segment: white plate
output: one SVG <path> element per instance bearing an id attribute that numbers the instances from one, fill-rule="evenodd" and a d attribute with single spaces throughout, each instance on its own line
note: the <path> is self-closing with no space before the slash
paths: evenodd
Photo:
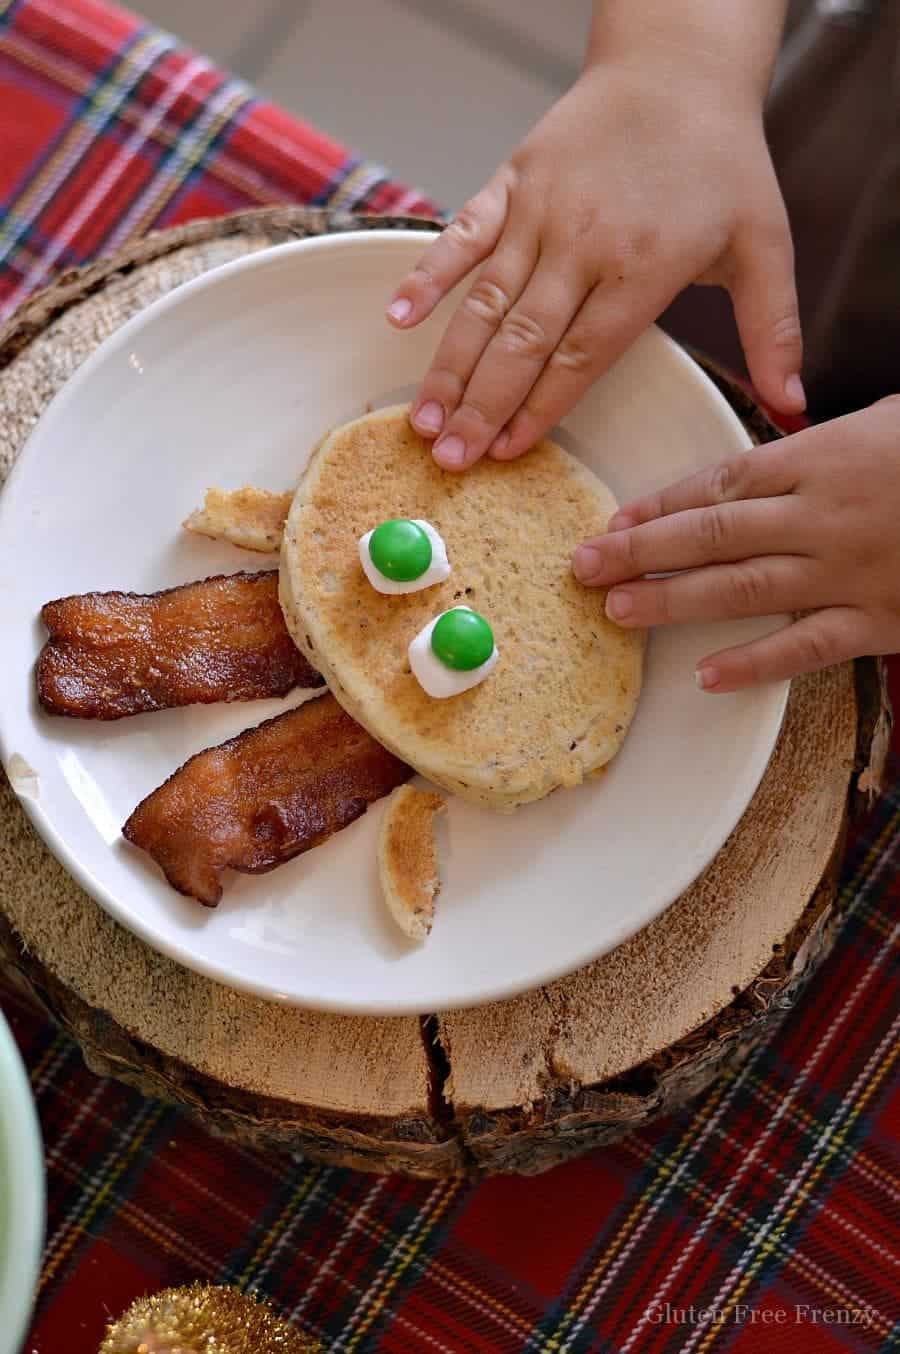
<path id="1" fill-rule="evenodd" d="M 784 684 L 724 697 L 703 696 L 693 684 L 694 664 L 706 653 L 771 629 L 771 621 L 671 628 L 652 636 L 640 709 L 625 746 L 606 777 L 504 817 L 459 801 L 451 803 L 438 919 L 429 943 L 416 949 L 394 933 L 376 892 L 375 839 L 381 806 L 319 848 L 264 877 L 229 876 L 224 900 L 214 913 L 176 895 L 145 856 L 122 841 L 119 828 L 136 804 L 189 756 L 286 707 L 278 701 L 173 711 L 103 725 L 48 718 L 35 705 L 33 667 L 42 639 L 38 610 L 47 599 L 92 589 L 154 590 L 221 571 L 267 566 L 267 560 L 187 535 L 178 525 L 211 484 L 286 487 L 295 481 L 314 442 L 329 426 L 391 400 L 421 377 L 451 308 L 449 301 L 417 333 L 397 334 L 382 320 L 384 301 L 424 246 L 419 232 L 376 232 L 326 237 L 277 248 L 231 264 L 175 291 L 124 327 L 87 361 L 45 413 L 0 500 L 0 753 L 40 833 L 71 872 L 116 918 L 160 950 L 216 979 L 269 997 L 342 1012 L 401 1013 L 445 1009 L 510 995 L 588 963 L 655 918 L 704 869 L 739 820 L 761 777 L 776 740 L 787 696 Z M 741 423 L 697 366 L 658 330 L 651 330 L 566 419 L 563 432 L 623 499 L 750 445 Z"/>
<path id="2" fill-rule="evenodd" d="M 39 1271 L 44 1225 L 44 1175 L 41 1136 L 27 1075 L 11 1032 L 4 1018 L 0 1014 L 0 1354 L 18 1354 L 30 1314 Z"/>

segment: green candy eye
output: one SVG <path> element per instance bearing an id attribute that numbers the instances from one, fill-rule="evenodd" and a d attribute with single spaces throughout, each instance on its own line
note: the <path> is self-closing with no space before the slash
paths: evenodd
<path id="1" fill-rule="evenodd" d="M 494 638 L 490 625 L 479 613 L 465 609 L 454 609 L 443 614 L 434 626 L 431 637 L 431 648 L 438 659 L 449 668 L 461 671 L 470 671 L 480 666 L 490 658 L 494 649 Z"/>
<path id="2" fill-rule="evenodd" d="M 373 532 L 369 542 L 369 552 L 373 565 L 384 577 L 397 582 L 409 582 L 419 578 L 427 571 L 432 562 L 432 544 L 426 532 L 411 519 L 391 519 L 380 524 Z"/>

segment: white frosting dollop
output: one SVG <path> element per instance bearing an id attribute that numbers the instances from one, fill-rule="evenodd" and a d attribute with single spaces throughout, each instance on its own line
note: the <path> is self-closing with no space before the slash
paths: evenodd
<path id="1" fill-rule="evenodd" d="M 451 571 L 445 543 L 435 528 L 425 520 L 410 519 L 426 533 L 432 546 L 432 558 L 428 569 L 415 580 L 399 581 L 388 579 L 375 567 L 370 554 L 369 543 L 375 529 L 364 534 L 359 541 L 359 557 L 364 572 L 371 585 L 380 593 L 390 595 L 406 594 L 418 591 L 444 581 L 450 576 Z"/>
<path id="2" fill-rule="evenodd" d="M 440 699 L 452 697 L 470 689 L 484 681 L 495 668 L 499 659 L 499 650 L 495 645 L 489 658 L 476 668 L 467 671 L 452 669 L 445 665 L 434 652 L 431 645 L 431 635 L 437 623 L 447 612 L 443 612 L 427 624 L 415 637 L 409 645 L 408 654 L 412 671 L 422 687 L 430 697 Z M 451 611 L 461 610 L 472 611 L 469 607 L 462 606 L 447 609 Z"/>

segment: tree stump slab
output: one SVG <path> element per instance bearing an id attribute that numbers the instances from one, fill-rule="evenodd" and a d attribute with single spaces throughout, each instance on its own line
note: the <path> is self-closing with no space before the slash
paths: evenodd
<path id="1" fill-rule="evenodd" d="M 849 818 L 877 794 L 891 730 L 881 666 L 864 661 L 794 682 L 778 749 L 744 818 L 702 878 L 656 921 L 619 948 L 579 972 L 519 998 L 473 1010 L 390 1019 L 342 1017 L 278 1005 L 224 987 L 174 964 L 121 927 L 75 884 L 31 829 L 5 776 L 0 783 L 0 958 L 8 975 L 39 1000 L 79 1043 L 91 1068 L 190 1109 L 209 1129 L 261 1148 L 306 1152 L 310 1157 L 367 1170 L 431 1176 L 496 1171 L 538 1172 L 679 1107 L 740 1059 L 780 1021 L 833 943 L 840 917 L 837 883 Z M 93 266 L 64 276 L 20 310 L 0 333 L 0 483 L 8 474 L 38 417 L 71 373 L 114 330 L 157 297 L 218 264 L 286 240 L 346 229 L 437 225 L 408 218 L 370 218 L 285 206 L 199 222 L 135 240 Z M 759 441 L 779 435 L 746 396 L 716 371 L 711 373 Z"/>

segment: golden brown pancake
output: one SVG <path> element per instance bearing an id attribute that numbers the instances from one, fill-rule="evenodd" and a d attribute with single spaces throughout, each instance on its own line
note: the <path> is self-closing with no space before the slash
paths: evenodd
<path id="1" fill-rule="evenodd" d="M 378 411 L 335 430 L 316 448 L 299 486 L 286 525 L 281 558 L 280 595 L 287 625 L 300 649 L 325 678 L 341 705 L 386 747 L 439 785 L 481 803 L 505 809 L 546 795 L 559 786 L 575 786 L 615 756 L 625 737 L 640 694 L 644 634 L 620 629 L 604 617 L 605 593 L 581 586 L 572 575 L 571 556 L 577 541 L 603 532 L 617 505 L 608 488 L 580 462 L 549 440 L 514 462 L 483 460 L 463 475 L 444 472 L 434 462 L 428 445 L 411 429 L 405 406 Z M 430 619 L 460 603 L 478 610 L 491 624 L 501 660 L 490 678 L 468 692 L 443 700 L 429 698 L 410 671 L 407 652 L 410 641 Z M 379 595 L 365 578 L 358 557 L 358 537 L 387 518 L 424 518 L 442 534 L 453 570 L 447 582 L 403 596 Z"/>

